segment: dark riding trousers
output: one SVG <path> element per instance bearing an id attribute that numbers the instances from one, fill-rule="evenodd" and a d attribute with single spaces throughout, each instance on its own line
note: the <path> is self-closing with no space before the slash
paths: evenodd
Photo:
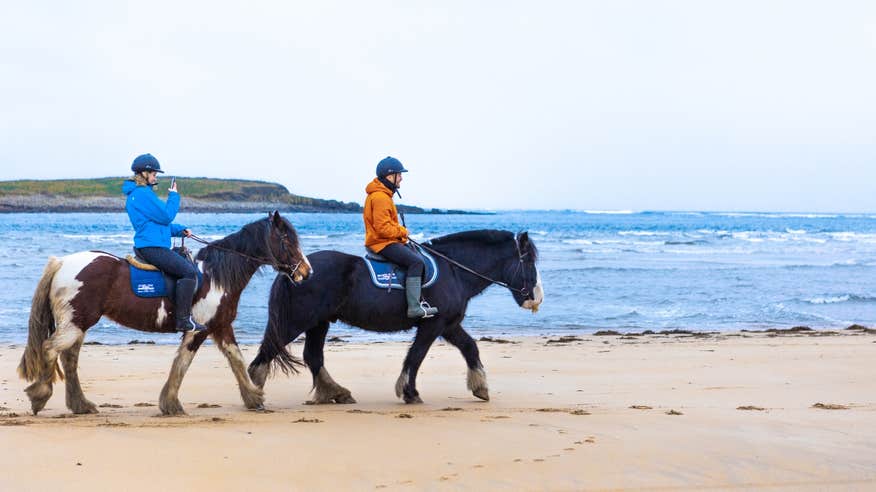
<path id="1" fill-rule="evenodd" d="M 399 265 L 405 268 L 408 277 L 418 277 L 422 278 L 425 270 L 425 264 L 422 256 L 413 251 L 413 249 L 401 243 L 392 243 L 383 248 L 379 254 L 387 259 L 391 262 Z"/>
<path id="2" fill-rule="evenodd" d="M 195 265 L 185 259 L 177 253 L 167 248 L 157 247 L 145 247 L 143 248 L 136 248 L 136 253 L 147 262 L 159 268 L 161 271 L 178 279 L 186 279 L 197 280 L 197 271 Z"/>

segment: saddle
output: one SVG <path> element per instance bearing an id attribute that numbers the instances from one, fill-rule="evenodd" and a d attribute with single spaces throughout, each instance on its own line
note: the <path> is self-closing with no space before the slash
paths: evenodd
<path id="1" fill-rule="evenodd" d="M 372 282 L 378 288 L 388 289 L 405 290 L 405 285 L 406 271 L 398 265 L 392 263 L 386 258 L 378 254 L 368 251 L 363 257 L 369 271 Z M 438 272 L 437 265 L 433 256 L 415 245 L 413 250 L 423 257 L 425 265 L 425 268 L 422 287 L 424 288 L 432 285 L 438 278 Z"/>
<path id="2" fill-rule="evenodd" d="M 134 255 L 129 254 L 124 258 L 128 262 L 132 291 L 136 296 L 145 298 L 166 297 L 173 298 L 175 292 L 177 277 L 164 273 L 157 267 L 148 263 L 136 254 L 136 249 Z M 182 256 L 187 260 L 195 264 L 188 249 L 184 247 L 171 249 Z M 202 273 L 196 264 L 197 278 L 196 291 L 202 284 Z"/>

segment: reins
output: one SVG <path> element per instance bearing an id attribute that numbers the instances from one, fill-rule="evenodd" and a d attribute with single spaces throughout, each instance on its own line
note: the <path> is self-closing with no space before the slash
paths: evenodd
<path id="1" fill-rule="evenodd" d="M 242 252 L 233 249 L 220 246 L 204 239 L 194 234 L 190 234 L 188 238 L 203 244 L 207 247 L 214 248 L 221 251 L 232 253 L 237 255 L 262 264 L 268 264 L 281 272 L 280 267 L 289 267 L 290 271 L 296 271 L 300 265 L 301 261 L 294 265 L 278 262 L 270 247 L 268 245 L 268 250 L 271 254 L 272 258 L 271 259 L 252 256 Z M 281 247 L 286 248 L 281 238 Z"/>
<path id="2" fill-rule="evenodd" d="M 528 291 L 525 285 L 522 289 L 513 287 L 504 282 L 491 278 L 468 267 L 430 247 L 424 245 L 408 237 L 409 242 L 447 261 L 451 264 L 480 278 L 489 282 L 519 293 L 525 296 L 528 295 Z M 519 245 L 517 245 L 519 260 L 522 264 L 524 255 L 519 252 Z M 515 243 L 517 243 L 516 238 L 515 239 Z"/>

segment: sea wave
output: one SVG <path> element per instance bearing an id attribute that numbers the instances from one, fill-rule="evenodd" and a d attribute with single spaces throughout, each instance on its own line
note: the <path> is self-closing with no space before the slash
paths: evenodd
<path id="1" fill-rule="evenodd" d="M 868 303 L 876 302 L 876 297 L 851 294 L 844 294 L 846 295 L 829 296 L 804 299 L 805 302 L 813 305 L 834 304 L 849 302 Z"/>
<path id="2" fill-rule="evenodd" d="M 673 234 L 669 232 L 654 231 L 628 230 L 623 231 L 619 231 L 617 235 L 624 236 L 641 236 L 645 237 L 656 236 L 667 236 Z"/>
<path id="3" fill-rule="evenodd" d="M 582 213 L 594 215 L 630 215 L 638 213 L 632 210 L 583 210 Z"/>

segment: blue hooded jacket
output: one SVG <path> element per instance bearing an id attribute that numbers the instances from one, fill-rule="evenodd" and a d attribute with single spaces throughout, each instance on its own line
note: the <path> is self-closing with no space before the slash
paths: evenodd
<path id="1" fill-rule="evenodd" d="M 186 228 L 184 225 L 172 223 L 180 207 L 180 198 L 178 193 L 170 192 L 166 203 L 159 200 L 150 186 L 137 186 L 133 180 L 126 180 L 123 185 L 122 192 L 127 195 L 126 210 L 130 220 L 135 230 L 134 243 L 135 248 L 156 247 L 171 248 L 171 236 L 180 237 Z"/>

